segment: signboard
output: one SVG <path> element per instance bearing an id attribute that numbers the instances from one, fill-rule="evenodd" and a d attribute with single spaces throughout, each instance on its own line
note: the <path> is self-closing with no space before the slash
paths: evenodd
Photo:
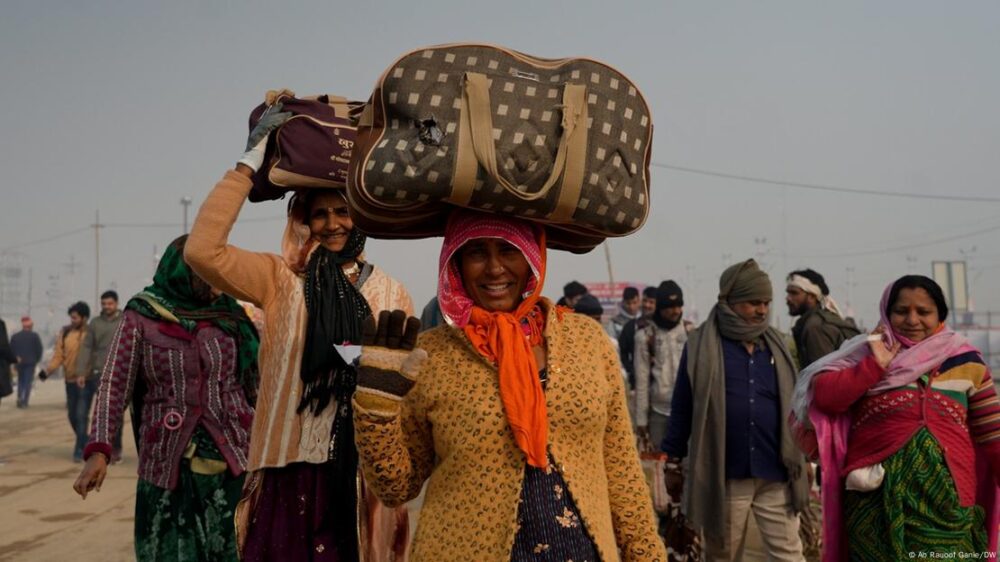
<path id="1" fill-rule="evenodd" d="M 595 297 L 601 302 L 606 314 L 615 314 L 622 297 L 624 290 L 628 287 L 635 287 L 641 293 L 647 284 L 643 283 L 623 282 L 617 282 L 613 284 L 605 282 L 588 282 L 583 284 L 587 287 L 589 293 Z"/>
<path id="2" fill-rule="evenodd" d="M 969 310 L 967 277 L 966 272 L 966 263 L 962 261 L 933 261 L 932 266 L 933 280 L 940 285 L 944 293 L 946 301 L 950 309 L 954 310 L 957 315 Z"/>

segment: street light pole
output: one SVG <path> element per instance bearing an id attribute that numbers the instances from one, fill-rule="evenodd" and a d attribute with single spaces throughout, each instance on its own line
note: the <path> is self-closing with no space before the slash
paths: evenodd
<path id="1" fill-rule="evenodd" d="M 180 203 L 183 209 L 183 234 L 188 234 L 188 209 L 192 202 L 192 197 L 181 197 Z"/>
<path id="2" fill-rule="evenodd" d="M 99 211 L 98 209 L 95 213 L 95 223 L 92 225 L 95 233 L 95 298 L 94 302 L 99 304 L 101 263 L 100 258 L 100 230 L 104 225 L 100 222 Z"/>

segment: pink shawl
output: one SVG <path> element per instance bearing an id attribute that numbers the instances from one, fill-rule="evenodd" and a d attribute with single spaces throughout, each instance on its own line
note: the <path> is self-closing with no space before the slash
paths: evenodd
<path id="1" fill-rule="evenodd" d="M 815 362 L 800 373 L 793 399 L 793 415 L 801 425 L 807 418 L 815 432 L 820 465 L 823 469 L 822 486 L 823 533 L 824 539 L 823 562 L 838 562 L 849 559 L 844 542 L 842 495 L 844 488 L 844 469 L 850 430 L 851 414 L 829 415 L 818 410 L 812 403 L 812 379 L 820 373 L 845 370 L 858 364 L 869 355 L 868 334 L 862 334 L 845 342 L 840 349 Z M 890 283 L 883 292 L 880 304 L 881 324 L 886 327 L 885 340 L 890 347 L 896 341 L 903 343 L 903 348 L 891 362 L 884 377 L 868 391 L 868 395 L 874 395 L 912 383 L 925 374 L 934 370 L 950 357 L 970 351 L 977 351 L 963 336 L 946 327 L 917 344 L 893 331 L 886 312 L 889 296 L 894 283 Z M 996 553 L 998 542 L 997 530 L 1000 525 L 1000 502 L 996 502 L 998 490 L 985 459 L 977 452 L 977 502 L 986 510 L 989 550 Z"/>

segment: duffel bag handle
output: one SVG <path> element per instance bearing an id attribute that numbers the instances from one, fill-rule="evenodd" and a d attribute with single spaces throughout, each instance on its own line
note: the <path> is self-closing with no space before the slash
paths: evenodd
<path id="1" fill-rule="evenodd" d="M 538 191 L 531 193 L 524 192 L 504 176 L 499 169 L 496 148 L 493 138 L 492 109 L 490 98 L 488 78 L 481 73 L 467 72 L 464 76 L 462 96 L 462 129 L 470 133 L 472 149 L 478 162 L 495 181 L 511 194 L 525 201 L 534 201 L 544 198 L 560 178 L 564 177 L 563 186 L 556 208 L 550 219 L 567 219 L 571 217 L 580 196 L 586 153 L 587 119 L 588 115 L 585 85 L 565 84 L 561 109 L 562 115 L 562 133 L 550 176 Z"/>

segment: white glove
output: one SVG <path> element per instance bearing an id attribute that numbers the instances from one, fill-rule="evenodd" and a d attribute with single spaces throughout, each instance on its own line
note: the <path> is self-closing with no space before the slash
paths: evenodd
<path id="1" fill-rule="evenodd" d="M 267 145 L 268 137 L 264 135 L 257 144 L 245 152 L 237 161 L 238 164 L 243 164 L 249 167 L 255 172 L 257 172 L 263 164 Z"/>
<path id="2" fill-rule="evenodd" d="M 263 164 L 267 145 L 267 141 L 271 133 L 293 116 L 292 112 L 282 112 L 283 105 L 279 102 L 267 108 L 254 128 L 249 134 L 245 151 L 243 155 L 236 161 L 249 167 L 256 173 Z"/>

